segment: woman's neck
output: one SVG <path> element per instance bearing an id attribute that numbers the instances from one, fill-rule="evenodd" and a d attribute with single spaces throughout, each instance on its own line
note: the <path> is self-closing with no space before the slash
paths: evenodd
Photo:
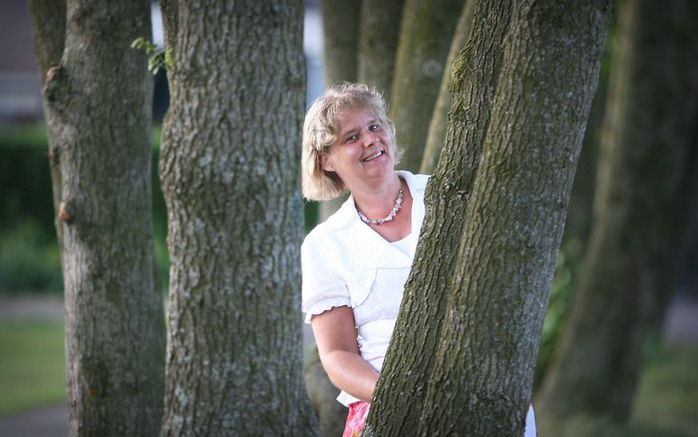
<path id="1" fill-rule="evenodd" d="M 366 216 L 372 219 L 385 217 L 394 207 L 398 193 L 402 186 L 402 181 L 394 171 L 392 177 L 386 181 L 377 185 L 357 188 L 351 191 L 356 207 Z"/>

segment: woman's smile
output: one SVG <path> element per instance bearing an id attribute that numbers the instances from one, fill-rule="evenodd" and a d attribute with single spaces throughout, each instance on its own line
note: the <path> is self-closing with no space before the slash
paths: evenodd
<path id="1" fill-rule="evenodd" d="M 369 162 L 379 158 L 383 156 L 386 153 L 382 150 L 379 151 L 370 155 L 363 159 L 364 162 Z"/>

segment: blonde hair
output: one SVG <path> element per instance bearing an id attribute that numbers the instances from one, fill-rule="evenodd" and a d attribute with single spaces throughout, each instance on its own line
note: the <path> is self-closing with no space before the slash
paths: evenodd
<path id="1" fill-rule="evenodd" d="M 333 85 L 317 98 L 311 106 L 306 115 L 303 128 L 302 153 L 301 169 L 302 173 L 302 189 L 304 197 L 310 200 L 328 200 L 338 197 L 346 187 L 336 173 L 324 171 L 321 166 L 321 155 L 327 153 L 330 146 L 335 142 L 340 129 L 339 122 L 339 116 L 342 111 L 349 108 L 365 108 L 370 109 L 381 124 L 389 133 L 393 150 L 392 154 L 398 163 L 400 152 L 395 142 L 395 128 L 393 123 L 387 115 L 387 105 L 381 94 L 374 89 L 362 84 L 345 82 Z"/>

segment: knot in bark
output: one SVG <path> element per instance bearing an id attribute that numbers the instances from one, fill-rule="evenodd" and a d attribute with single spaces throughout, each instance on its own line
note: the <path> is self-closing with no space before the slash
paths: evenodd
<path id="1" fill-rule="evenodd" d="M 67 75 L 64 68 L 60 65 L 54 65 L 49 68 L 46 74 L 46 80 L 44 86 L 44 94 L 46 99 L 49 103 L 53 103 L 59 101 L 68 94 Z"/>
<path id="2" fill-rule="evenodd" d="M 49 158 L 51 165 L 56 165 L 59 163 L 61 151 L 61 146 L 59 145 L 54 145 L 50 148 L 49 153 Z"/>
<path id="3" fill-rule="evenodd" d="M 59 205 L 57 216 L 59 220 L 67 224 L 70 224 L 74 222 L 74 214 L 73 207 L 66 201 L 62 201 Z"/>

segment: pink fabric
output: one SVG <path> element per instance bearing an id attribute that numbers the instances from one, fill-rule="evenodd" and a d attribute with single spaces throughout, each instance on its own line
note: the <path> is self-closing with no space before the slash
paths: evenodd
<path id="1" fill-rule="evenodd" d="M 360 437 L 364 429 L 366 420 L 369 410 L 370 404 L 366 402 L 361 401 L 355 402 L 349 405 L 349 410 L 345 426 L 342 437 Z"/>

